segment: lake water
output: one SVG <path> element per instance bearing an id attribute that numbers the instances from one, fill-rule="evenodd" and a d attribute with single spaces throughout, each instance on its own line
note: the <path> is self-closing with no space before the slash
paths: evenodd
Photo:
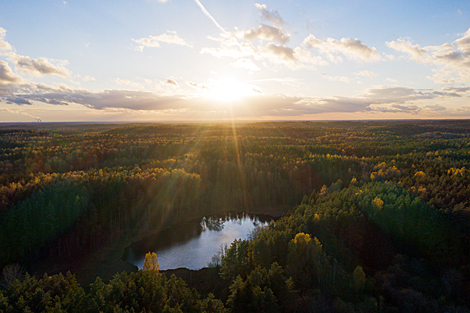
<path id="1" fill-rule="evenodd" d="M 268 225 L 272 218 L 267 216 L 242 214 L 232 214 L 219 217 L 206 217 L 188 222 L 178 224 L 170 228 L 131 244 L 126 250 L 123 260 L 135 265 L 140 269 L 143 267 L 145 254 L 149 252 L 156 252 L 161 270 L 174 269 L 182 267 L 195 270 L 200 268 L 207 267 L 213 256 L 218 253 L 223 245 L 229 245 L 236 239 L 247 239 L 252 230 L 258 226 Z"/>

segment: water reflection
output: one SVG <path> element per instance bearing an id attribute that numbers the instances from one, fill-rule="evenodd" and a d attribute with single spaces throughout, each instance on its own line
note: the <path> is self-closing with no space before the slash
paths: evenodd
<path id="1" fill-rule="evenodd" d="M 213 231 L 219 231 L 223 230 L 225 221 L 221 220 L 223 219 L 211 217 L 207 218 L 204 217 L 201 222 L 201 226 L 205 229 L 207 229 Z"/>
<path id="2" fill-rule="evenodd" d="M 145 254 L 150 251 L 156 251 L 161 270 L 183 267 L 191 269 L 199 269 L 207 266 L 213 256 L 218 253 L 221 247 L 226 244 L 230 245 L 233 240 L 238 238 L 247 239 L 249 234 L 255 227 L 269 224 L 272 218 L 268 216 L 256 215 L 250 215 L 242 213 L 237 213 L 220 216 L 216 216 L 206 217 L 188 222 L 184 222 L 136 242 L 132 243 L 127 249 L 123 259 L 139 267 L 139 270 L 143 266 Z"/>

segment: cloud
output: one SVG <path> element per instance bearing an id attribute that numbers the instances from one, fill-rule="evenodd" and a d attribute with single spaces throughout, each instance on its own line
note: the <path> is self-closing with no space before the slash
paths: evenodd
<path id="1" fill-rule="evenodd" d="M 372 77 L 376 76 L 376 74 L 370 71 L 365 70 L 363 71 L 362 71 L 354 73 L 355 75 L 368 77 Z"/>
<path id="2" fill-rule="evenodd" d="M 174 80 L 170 78 L 167 78 L 165 82 L 167 84 L 173 85 L 177 87 L 179 86 L 177 82 Z"/>
<path id="3" fill-rule="evenodd" d="M 252 42 L 247 42 L 243 41 L 243 32 L 225 32 L 216 38 L 212 37 L 209 38 L 219 43 L 221 47 L 202 48 L 200 53 L 207 53 L 219 58 L 228 57 L 236 59 L 244 59 L 253 58 L 257 60 L 267 60 L 275 64 L 283 65 L 294 70 L 305 68 L 314 69 L 316 65 L 326 65 L 327 63 L 319 56 L 315 56 L 300 47 L 297 47 L 293 49 L 284 45 L 278 45 L 271 42 L 265 45 L 254 46 Z"/>
<path id="4" fill-rule="evenodd" d="M 299 101 L 305 105 L 311 106 L 311 113 L 340 113 L 345 112 L 349 113 L 368 112 L 382 112 L 405 113 L 418 114 L 424 110 L 429 112 L 431 109 L 435 111 L 439 110 L 443 111 L 443 106 L 431 106 L 433 105 L 418 106 L 419 101 L 427 101 L 433 99 L 443 99 L 457 97 L 461 97 L 461 95 L 454 93 L 443 92 L 432 90 L 424 91 L 406 87 L 387 87 L 368 89 L 362 94 L 355 97 L 305 98 Z"/>
<path id="5" fill-rule="evenodd" d="M 195 1 L 200 8 L 204 15 L 206 15 L 219 29 L 223 32 L 225 32 L 224 28 L 219 25 L 219 24 L 205 8 L 199 0 L 195 0 Z"/>
<path id="6" fill-rule="evenodd" d="M 387 87 L 375 88 L 366 90 L 366 97 L 370 99 L 394 99 L 394 103 L 395 102 L 403 103 L 412 100 L 432 99 L 436 96 L 431 93 L 433 92 L 417 90 L 409 87 L 395 87 L 385 86 Z"/>
<path id="7" fill-rule="evenodd" d="M 141 85 L 141 84 L 124 79 L 117 78 L 115 81 L 117 84 L 122 85 L 130 86 L 134 88 L 141 89 L 145 88 Z"/>
<path id="8" fill-rule="evenodd" d="M 206 90 L 211 88 L 208 85 L 204 84 L 191 82 L 187 82 L 188 85 L 196 89 L 201 90 Z"/>
<path id="9" fill-rule="evenodd" d="M 326 74 L 319 74 L 322 76 L 331 81 L 338 81 L 346 83 L 349 83 L 350 81 L 351 80 L 347 77 L 343 76 L 330 76 Z"/>
<path id="10" fill-rule="evenodd" d="M 457 93 L 465 93 L 470 91 L 470 87 L 446 87 L 441 90 L 443 90 L 448 92 Z"/>
<path id="11" fill-rule="evenodd" d="M 275 65 L 282 65 L 292 70 L 307 69 L 316 69 L 316 66 L 329 64 L 321 56 L 313 54 L 302 46 L 292 48 L 286 45 L 290 37 L 281 27 L 271 26 L 265 24 L 261 24 L 256 28 L 245 30 L 225 31 L 217 37 L 207 37 L 220 45 L 217 47 L 203 47 L 199 53 L 206 53 L 218 58 L 232 58 L 240 60 L 231 65 L 238 68 L 245 68 L 252 71 L 260 69 L 254 64 L 253 60 L 262 61 L 267 61 Z M 377 53 L 375 49 L 369 48 L 358 40 L 348 39 L 343 39 L 339 45 L 343 48 L 343 53 L 353 58 L 359 58 L 358 56 L 365 60 L 373 59 Z M 256 7 L 262 11 L 266 19 L 273 21 L 277 24 L 285 24 L 276 12 L 268 11 L 265 4 L 256 4 Z M 330 53 L 329 58 L 335 62 L 343 60 L 338 56 L 334 56 Z M 266 44 L 262 41 L 268 41 Z M 255 39 L 261 40 L 256 42 Z M 263 64 L 268 67 L 267 63 Z"/>
<path id="12" fill-rule="evenodd" d="M 3 84 L 8 84 L 12 83 L 15 84 L 19 84 L 23 83 L 23 78 L 12 71 L 7 62 L 0 60 L 0 85 Z"/>
<path id="13" fill-rule="evenodd" d="M 256 29 L 253 28 L 247 31 L 243 32 L 243 38 L 246 40 L 251 41 L 256 38 L 269 41 L 277 41 L 282 44 L 284 44 L 288 41 L 290 36 L 284 33 L 282 29 L 274 26 L 270 26 L 262 24 Z"/>
<path id="14" fill-rule="evenodd" d="M 295 51 L 292 49 L 283 45 L 276 45 L 272 43 L 270 43 L 263 47 L 261 51 L 266 52 L 271 55 L 275 57 L 273 59 L 274 61 L 279 60 L 281 60 L 289 62 L 295 62 L 296 60 L 295 56 L 294 55 Z"/>
<path id="15" fill-rule="evenodd" d="M 17 54 L 13 52 L 5 53 L 11 61 L 14 62 L 16 68 L 20 71 L 29 75 L 37 77 L 41 76 L 42 74 L 49 75 L 53 75 L 65 77 L 69 77 L 71 73 L 62 65 L 68 64 L 68 61 L 57 61 L 58 65 L 52 64 L 50 60 L 46 58 L 32 59 L 28 56 L 22 56 Z"/>
<path id="16" fill-rule="evenodd" d="M 443 105 L 430 102 L 430 100 L 439 101 L 447 101 L 453 98 L 461 98 L 470 94 L 470 87 L 447 88 L 436 90 L 420 90 L 407 87 L 389 87 L 385 86 L 365 90 L 364 92 L 353 97 L 311 97 L 291 96 L 279 94 L 265 95 L 258 89 L 253 87 L 254 95 L 232 102 L 232 113 L 234 117 L 297 117 L 305 115 L 328 113 L 385 113 L 389 112 L 407 114 L 458 114 Z M 23 92 L 19 92 L 3 97 L 2 101 L 21 105 L 38 101 L 51 104 L 65 105 L 70 104 L 79 104 L 94 110 L 128 110 L 129 112 L 150 111 L 177 114 L 174 116 L 192 118 L 198 114 L 202 116 L 217 118 L 228 112 L 228 106 L 221 106 L 217 100 L 192 94 L 175 94 L 169 95 L 162 92 L 155 93 L 143 91 L 121 90 L 107 90 L 92 92 L 84 90 L 76 90 L 39 85 L 29 86 L 29 92 L 25 87 Z M 205 84 L 188 82 L 187 84 L 195 88 L 199 93 L 211 87 Z"/>
<path id="17" fill-rule="evenodd" d="M 160 47 L 158 40 L 154 39 L 157 37 L 155 36 L 150 35 L 149 37 L 137 39 L 131 39 L 134 41 L 148 47 Z M 143 46 L 142 49 L 139 47 L 138 51 L 139 50 L 142 50 L 143 52 Z"/>
<path id="18" fill-rule="evenodd" d="M 108 90 L 97 92 L 91 92 L 80 90 L 65 92 L 58 91 L 50 93 L 46 93 L 39 95 L 22 95 L 23 98 L 29 99 L 33 99 L 37 101 L 44 101 L 48 103 L 52 103 L 52 101 L 63 104 L 74 103 L 83 105 L 87 107 L 99 110 L 109 108 L 120 109 L 143 110 L 152 110 L 173 109 L 177 106 L 170 105 L 179 99 L 176 97 L 168 97 L 149 92 L 124 90 Z"/>
<path id="19" fill-rule="evenodd" d="M 7 42 L 3 40 L 5 38 L 6 34 L 6 30 L 4 28 L 0 27 L 0 50 L 10 50 L 12 49 L 11 45 Z"/>
<path id="20" fill-rule="evenodd" d="M 304 98 L 296 103 L 297 105 L 301 105 L 306 108 L 304 114 L 310 114 L 333 113 L 350 113 L 363 112 L 369 110 L 371 102 L 366 99 L 345 97 L 332 97 L 330 98 Z"/>
<path id="21" fill-rule="evenodd" d="M 339 59 L 335 59 L 334 54 L 341 53 L 349 59 L 367 62 L 379 61 L 380 57 L 375 48 L 372 48 L 356 38 L 343 38 L 338 41 L 338 40 L 331 38 L 327 38 L 326 41 L 322 41 L 311 34 L 303 40 L 302 47 L 309 49 L 316 49 L 321 53 L 325 54 L 333 61 L 337 60 L 342 61 Z"/>
<path id="22" fill-rule="evenodd" d="M 438 68 L 433 69 L 434 75 L 428 78 L 437 83 L 446 84 L 467 83 L 470 79 L 470 28 L 461 37 L 451 43 L 445 43 L 439 46 L 428 46 L 422 47 L 418 44 L 413 44 L 410 38 L 399 38 L 395 41 L 387 42 L 387 46 L 408 56 L 412 60 L 419 63 L 426 63 L 435 65 Z"/>
<path id="23" fill-rule="evenodd" d="M 70 77 L 69 71 L 63 66 L 69 63 L 64 60 L 51 60 L 43 57 L 38 59 L 32 59 L 28 56 L 22 56 L 13 51 L 2 54 L 8 57 L 8 59 L 14 63 L 16 69 L 23 73 L 33 76 L 38 77 L 42 75 L 53 75 L 65 77 Z M 0 79 L 4 81 L 15 77 L 14 81 L 17 83 L 19 80 L 19 76 L 13 73 L 6 63 L 2 63 L 0 71 L 3 78 Z M 6 35 L 6 30 L 0 27 L 0 50 L 12 50 L 11 44 L 3 40 Z"/>
<path id="24" fill-rule="evenodd" d="M 237 62 L 232 63 L 232 66 L 235 68 L 241 68 L 246 69 L 252 72 L 259 71 L 260 69 L 251 59 L 241 58 L 236 61 Z"/>
<path id="25" fill-rule="evenodd" d="M 93 77 L 89 76 L 85 76 L 83 79 L 83 81 L 95 81 L 97 80 Z"/>
<path id="26" fill-rule="evenodd" d="M 8 104 L 14 103 L 18 105 L 24 105 L 24 104 L 28 105 L 32 105 L 32 102 L 24 98 L 20 97 L 7 97 L 4 99 Z"/>
<path id="27" fill-rule="evenodd" d="M 403 52 L 409 54 L 414 61 L 418 62 L 424 62 L 424 60 L 428 55 L 426 50 L 418 46 L 420 45 L 413 45 L 411 41 L 408 39 L 400 38 L 399 37 L 397 41 L 386 42 L 386 45 L 391 48 L 397 51 Z"/>
<path id="28" fill-rule="evenodd" d="M 185 46 L 192 47 L 192 46 L 183 39 L 177 35 L 178 34 L 174 31 L 168 31 L 168 33 L 157 36 L 153 36 L 151 35 L 145 38 L 137 39 L 131 39 L 135 42 L 139 43 L 144 46 L 151 47 L 160 47 L 160 42 Z M 138 49 L 139 51 L 143 51 L 143 47 L 139 46 Z"/>
<path id="29" fill-rule="evenodd" d="M 301 66 L 297 68 L 301 68 L 316 69 L 315 65 L 320 65 L 324 66 L 329 64 L 319 56 L 312 55 L 310 52 L 305 50 L 300 47 L 296 47 L 294 50 L 296 59 L 297 59 Z"/>
<path id="30" fill-rule="evenodd" d="M 256 3 L 255 5 L 260 11 L 261 18 L 266 21 L 268 21 L 274 24 L 282 26 L 287 24 L 286 23 L 283 19 L 282 19 L 277 11 L 275 11 L 269 10 L 265 4 L 260 4 Z"/>

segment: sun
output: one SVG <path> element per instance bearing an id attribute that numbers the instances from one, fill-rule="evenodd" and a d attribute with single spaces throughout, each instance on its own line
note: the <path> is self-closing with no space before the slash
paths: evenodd
<path id="1" fill-rule="evenodd" d="M 209 88 L 209 89 L 205 94 L 206 97 L 216 100 L 220 102 L 228 103 L 237 101 L 245 97 L 259 95 L 261 92 L 254 87 L 248 84 L 242 82 L 232 77 L 226 77 L 214 81 Z"/>

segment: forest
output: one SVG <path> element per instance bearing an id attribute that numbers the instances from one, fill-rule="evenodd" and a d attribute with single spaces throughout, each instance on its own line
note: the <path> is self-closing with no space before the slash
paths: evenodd
<path id="1" fill-rule="evenodd" d="M 41 123 L 0 125 L 0 312 L 460 312 L 470 312 L 470 120 L 417 120 L 410 121 L 263 122 L 240 123 L 132 124 Z M 278 217 L 267 226 L 256 227 L 246 240 L 236 240 L 213 257 L 213 261 L 201 270 L 138 270 L 118 258 L 130 241 L 167 228 L 181 221 L 226 212 L 248 212 Z"/>

